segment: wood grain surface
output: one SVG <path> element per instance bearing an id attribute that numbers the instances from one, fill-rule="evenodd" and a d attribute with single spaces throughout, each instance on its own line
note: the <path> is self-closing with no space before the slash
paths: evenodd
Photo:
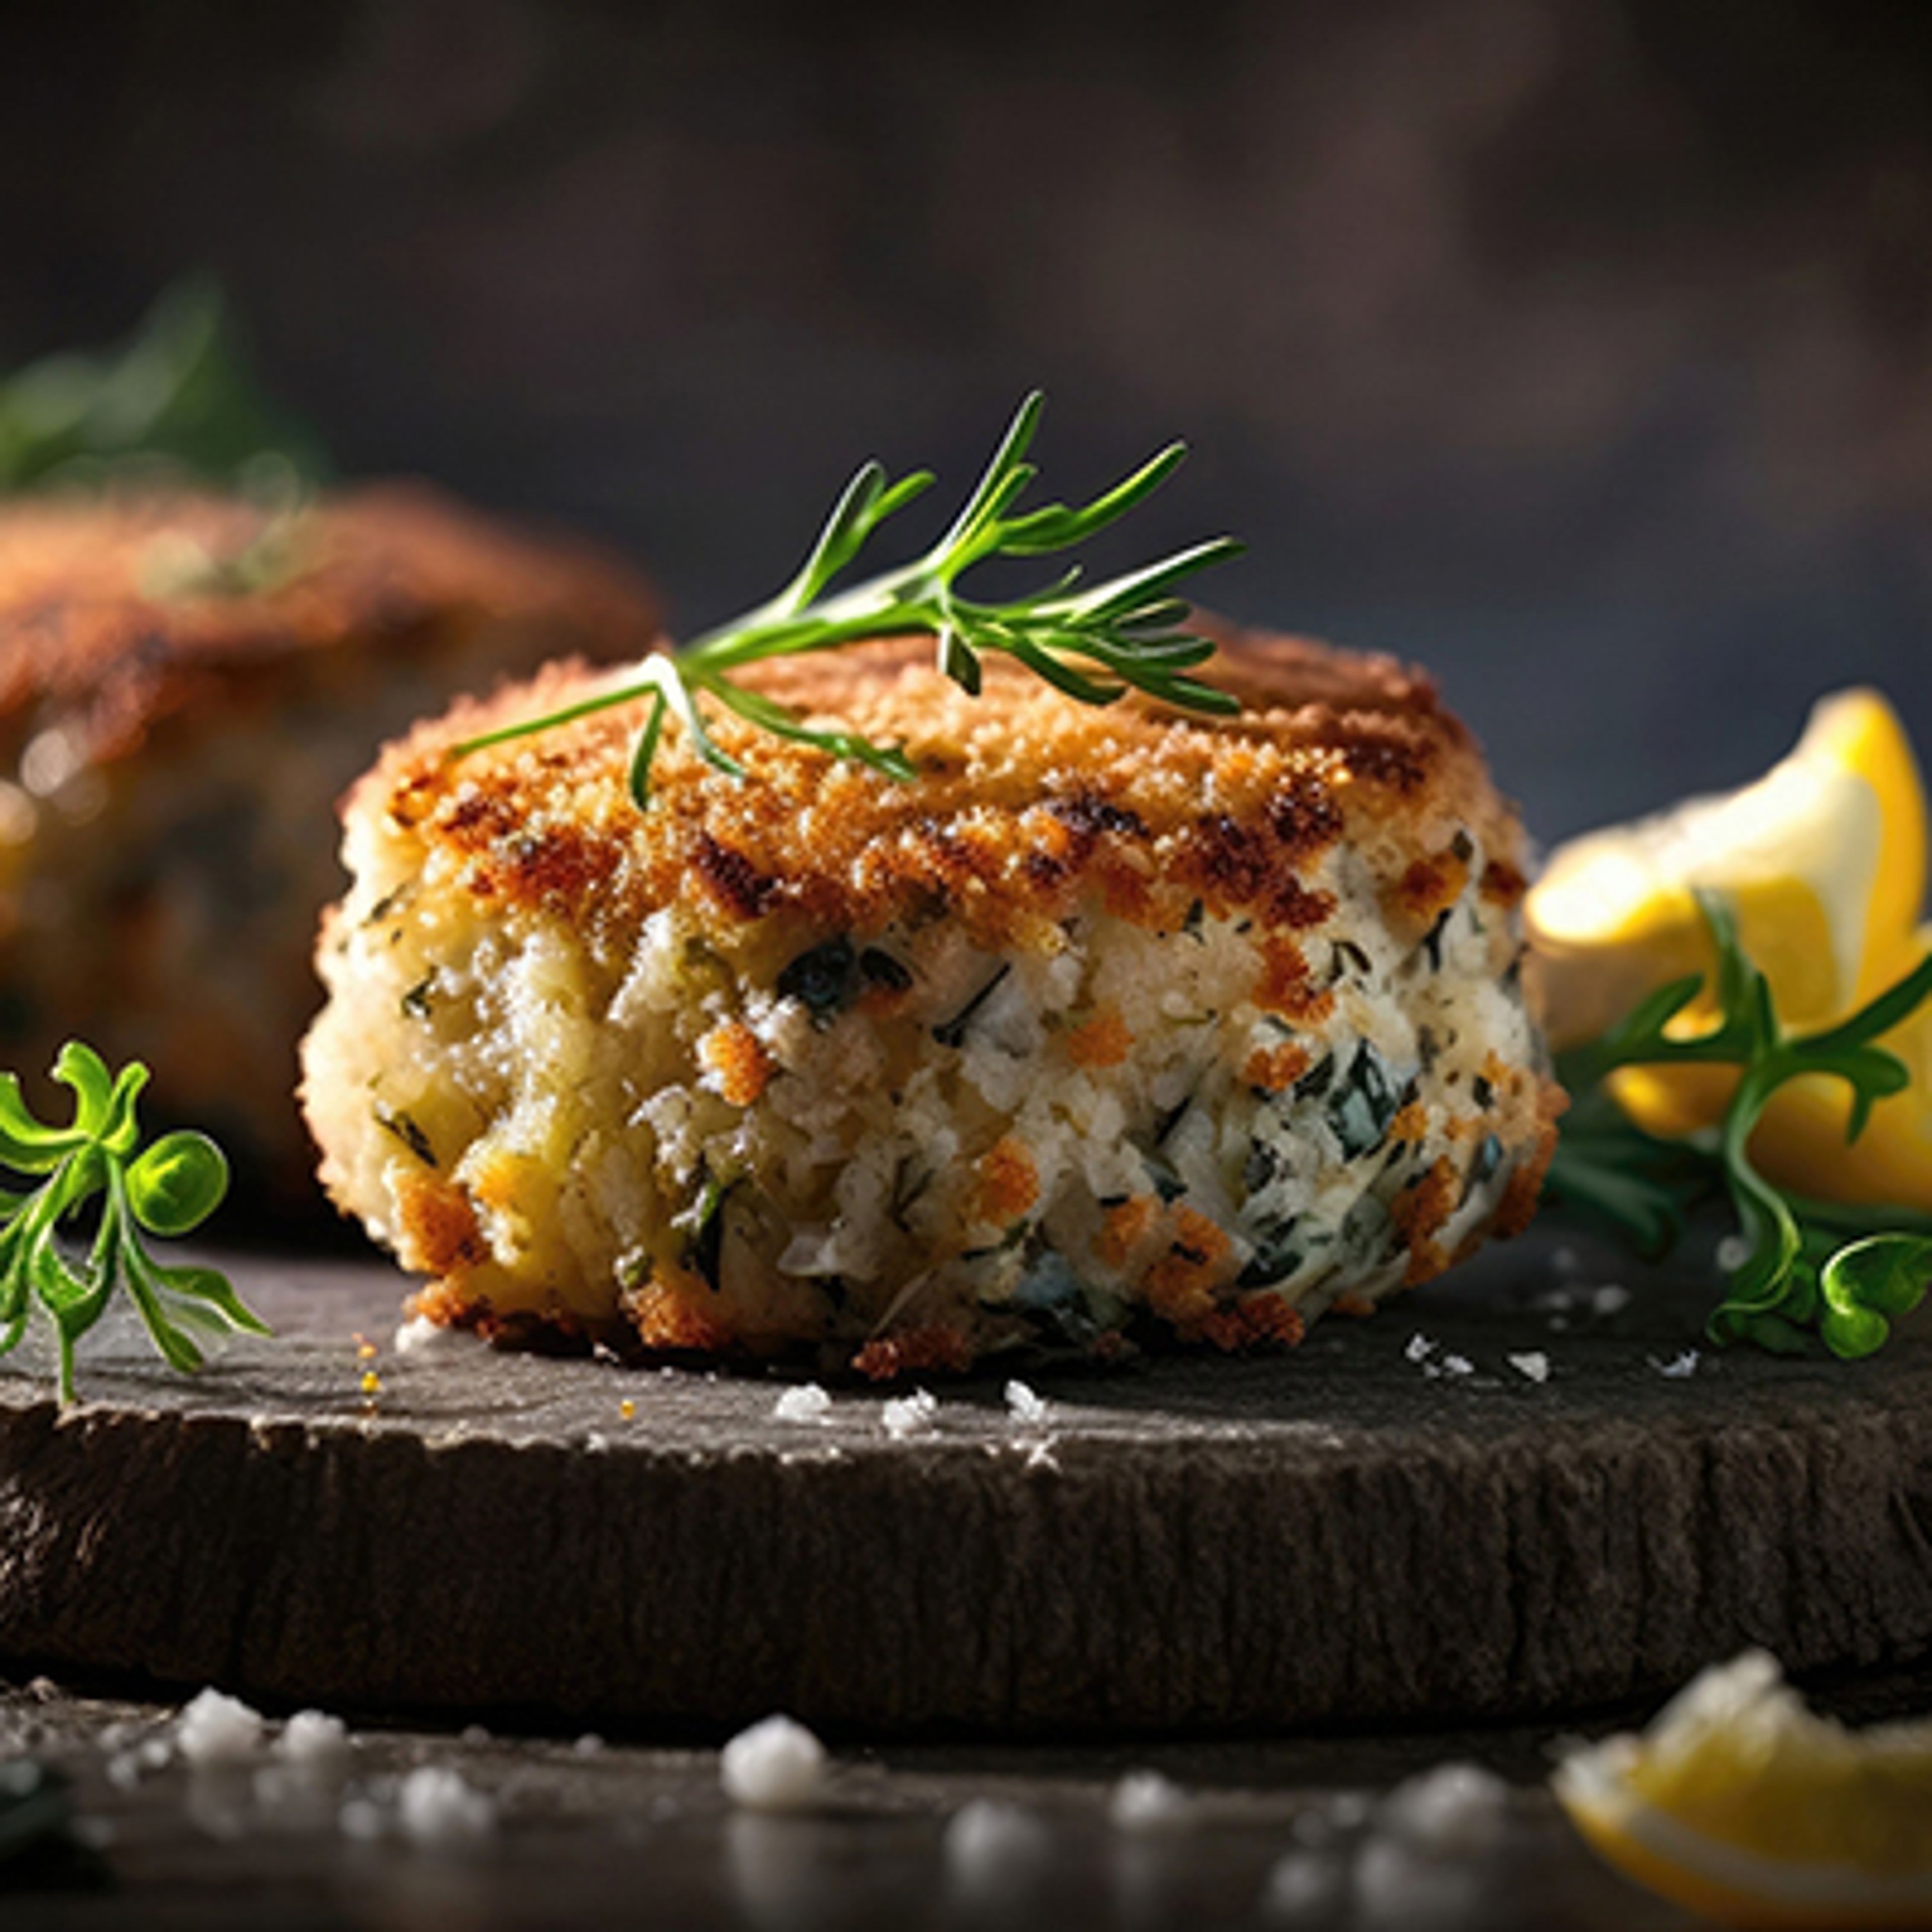
<path id="1" fill-rule="evenodd" d="M 782 1708 L 814 1721 L 892 1731 L 1102 1735 L 1524 1718 L 1659 1694 L 1749 1642 L 1768 1645 L 1795 1671 L 1897 1668 L 1932 1655 L 1932 1328 L 1922 1325 L 1864 1365 L 1786 1361 L 1699 1346 L 1708 1285 L 1651 1279 L 1621 1308 L 1603 1267 L 1542 1235 L 1362 1322 L 1326 1322 L 1296 1352 L 1267 1359 L 1164 1358 L 1111 1375 L 1025 1370 L 1045 1418 L 1016 1414 L 999 1376 L 941 1386 L 928 1425 L 892 1433 L 886 1391 L 839 1388 L 822 1422 L 780 1420 L 781 1378 L 501 1354 L 460 1336 L 426 1352 L 394 1347 L 401 1279 L 380 1262 L 224 1258 L 278 1335 L 237 1344 L 192 1381 L 162 1370 L 131 1328 L 104 1326 L 82 1360 L 80 1403 L 62 1414 L 31 1346 L 0 1367 L 0 1660 L 362 1710 L 528 1713 L 567 1721 L 736 1723 Z"/>

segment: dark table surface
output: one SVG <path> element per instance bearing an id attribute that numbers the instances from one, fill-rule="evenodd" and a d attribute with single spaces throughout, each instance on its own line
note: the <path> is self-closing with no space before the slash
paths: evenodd
<path id="1" fill-rule="evenodd" d="M 260 1748 L 236 1766 L 190 1766 L 172 1747 L 178 1706 L 90 1694 L 41 1679 L 0 1688 L 0 1757 L 28 1753 L 68 1774 L 80 1848 L 0 1868 L 0 1922 L 12 1932 L 428 1928 L 470 1932 L 539 1925 L 670 1925 L 799 1932 L 832 1927 L 1113 1926 L 1141 1932 L 1208 1926 L 1568 1928 L 1658 1932 L 1693 1922 L 1610 1874 L 1570 1828 L 1545 1784 L 1552 1730 L 1024 1748 L 970 1744 L 872 1745 L 835 1739 L 822 1802 L 800 1815 L 739 1809 L 722 1791 L 716 1741 L 524 1736 L 356 1725 L 340 1764 L 307 1774 L 277 1756 L 272 1721 Z M 1436 1851 L 1394 1831 L 1375 1808 L 1403 1780 L 1453 1761 L 1491 1766 L 1509 1782 L 1499 1832 L 1481 1849 Z M 412 1838 L 399 1822 L 395 1780 L 419 1766 L 447 1767 L 494 1802 L 494 1824 L 481 1838 Z M 1130 1830 L 1109 1820 L 1118 1781 L 1134 1770 L 1158 1770 L 1187 1795 L 1186 1809 L 1166 1828 Z M 1274 1883 L 1282 1859 L 1319 1894 L 1296 1906 Z"/>
<path id="2" fill-rule="evenodd" d="M 541 1925 L 669 1925 L 789 1932 L 844 1926 L 1120 1927 L 1136 1932 L 1202 1926 L 1554 1928 L 1657 1932 L 1693 1922 L 1608 1871 L 1570 1827 L 1548 1788 L 1551 1765 L 1569 1740 L 1642 1725 L 1658 1700 L 1493 1725 L 1182 1737 L 1118 1732 L 1100 1742 L 866 1733 L 821 1724 L 831 1761 L 820 1798 L 803 1813 L 774 1816 L 734 1806 L 719 1783 L 725 1729 L 612 1720 L 595 1737 L 565 1716 L 482 1730 L 459 1707 L 434 1715 L 338 1706 L 349 1738 L 339 1760 L 304 1769 L 278 1748 L 288 1708 L 266 1696 L 262 1738 L 235 1764 L 190 1764 L 176 1744 L 180 1708 L 198 1687 L 113 1682 L 70 1663 L 51 1676 L 0 1660 L 0 1765 L 31 1760 L 64 1780 L 67 1826 L 28 1856 L 8 1856 L 6 1804 L 0 1799 L 0 1927 L 9 1932 L 425 1928 L 466 1932 Z M 1434 1845 L 1400 1828 L 1389 1794 L 1450 1764 L 1480 1766 L 1506 1782 L 1507 1796 L 1482 1843 Z M 1814 1704 L 1856 1722 L 1932 1711 L 1932 1658 L 1907 1669 L 1840 1670 L 1804 1682 Z M 424 1766 L 454 1773 L 482 1798 L 486 1827 L 476 1836 L 425 1837 L 404 1824 L 400 1783 Z M 1132 1829 L 1112 1815 L 1120 1780 L 1138 1770 L 1161 1773 L 1184 1796 L 1162 1828 Z M 90 1366 L 93 1412 L 112 1410 L 119 1359 L 112 1348 Z M 1434 1325 L 1485 1318 L 1460 1292 L 1427 1305 Z M 1587 1340 L 1572 1327 L 1544 1342 L 1564 1367 L 1586 1361 Z M 1734 1362 L 1696 1399 L 1712 1404 L 1754 1365 Z M 388 1360 L 385 1400 L 406 1408 L 407 1377 Z M 722 1389 L 737 1407 L 768 1406 L 770 1388 Z M 356 1356 L 345 1348 L 338 1380 L 352 1390 Z M 511 1381 L 546 1374 L 528 1362 L 505 1365 Z M 1594 1346 L 1613 1352 L 1623 1315 Z M 974 1420 L 946 1404 L 956 1432 Z M 384 1412 L 377 1432 L 406 1424 Z M 1371 1323 L 1348 1346 L 1378 1339 Z"/>

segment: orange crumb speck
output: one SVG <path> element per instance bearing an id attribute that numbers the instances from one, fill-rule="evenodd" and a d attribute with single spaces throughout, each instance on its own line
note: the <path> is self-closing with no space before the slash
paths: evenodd
<path id="1" fill-rule="evenodd" d="M 1171 1213 L 1169 1244 L 1148 1270 L 1141 1286 L 1148 1306 L 1188 1339 L 1203 1332 L 1202 1324 L 1214 1312 L 1214 1294 L 1226 1275 L 1232 1247 L 1227 1235 L 1210 1220 L 1193 1209 L 1180 1204 Z"/>
<path id="2" fill-rule="evenodd" d="M 1150 1233 L 1157 1212 L 1157 1204 L 1152 1196 L 1139 1196 L 1122 1202 L 1106 1211 L 1101 1228 L 1093 1244 L 1096 1258 L 1111 1268 L 1124 1268 L 1134 1250 Z"/>
<path id="3" fill-rule="evenodd" d="M 1487 863 L 1480 880 L 1480 890 L 1485 902 L 1506 909 L 1513 908 L 1527 895 L 1528 881 L 1522 871 L 1507 861 L 1498 860 Z"/>
<path id="4" fill-rule="evenodd" d="M 741 1022 L 728 1020 L 712 1029 L 700 1042 L 698 1055 L 711 1076 L 714 1088 L 731 1106 L 750 1106 L 763 1092 L 774 1070 L 770 1057 L 754 1034 Z"/>
<path id="5" fill-rule="evenodd" d="M 1301 1340 L 1306 1329 L 1300 1314 L 1278 1295 L 1257 1293 L 1208 1316 L 1198 1326 L 1200 1336 L 1226 1352 L 1237 1352 L 1260 1346 L 1296 1346 Z"/>
<path id="6" fill-rule="evenodd" d="M 1067 1056 L 1079 1066 L 1100 1068 L 1115 1066 L 1125 1060 L 1133 1044 L 1133 1034 L 1115 1007 L 1108 1005 L 1100 1009 L 1094 1017 L 1065 1036 Z"/>
<path id="7" fill-rule="evenodd" d="M 1417 1184 L 1404 1190 L 1390 1207 L 1391 1218 L 1408 1248 L 1409 1258 L 1403 1285 L 1415 1286 L 1444 1271 L 1450 1259 L 1434 1238 L 1454 1213 L 1460 1192 L 1459 1179 L 1447 1156 L 1438 1157 Z"/>
<path id="8" fill-rule="evenodd" d="M 731 1328 L 706 1313 L 699 1304 L 709 1292 L 699 1279 L 659 1264 L 666 1280 L 653 1276 L 623 1294 L 623 1311 L 640 1342 L 648 1349 L 722 1354 L 731 1350 L 737 1338 Z"/>
<path id="9" fill-rule="evenodd" d="M 1252 996 L 1256 1004 L 1264 1010 L 1307 1023 L 1320 1023 L 1332 1012 L 1335 999 L 1331 990 L 1315 985 L 1306 957 L 1294 940 L 1282 933 L 1270 934 L 1264 942 L 1262 970 Z"/>
<path id="10" fill-rule="evenodd" d="M 1306 1048 L 1294 1042 L 1285 1042 L 1270 1048 L 1257 1048 L 1250 1054 L 1243 1067 L 1241 1078 L 1247 1085 L 1270 1093 L 1280 1093 L 1293 1086 L 1308 1070 L 1312 1060 Z"/>
<path id="11" fill-rule="evenodd" d="M 976 1208 L 980 1220 L 1003 1225 L 1011 1222 L 1029 1210 L 1040 1195 L 1038 1172 L 1030 1152 L 1023 1142 L 1009 1135 L 997 1142 L 979 1162 Z"/>
<path id="12" fill-rule="evenodd" d="M 381 1378 L 376 1372 L 372 1370 L 365 1371 L 362 1376 L 360 1384 L 362 1392 L 366 1396 L 372 1396 L 380 1393 L 382 1388 Z"/>
<path id="13" fill-rule="evenodd" d="M 851 1367 L 873 1382 L 890 1382 L 908 1373 L 963 1372 L 971 1365 L 974 1350 L 968 1338 L 956 1329 L 934 1322 L 868 1341 L 853 1356 Z"/>
<path id="14" fill-rule="evenodd" d="M 633 1400 L 626 1397 L 620 1402 L 620 1413 L 622 1418 L 628 1420 L 634 1418 L 636 1412 L 636 1405 Z"/>
<path id="15" fill-rule="evenodd" d="M 1396 887 L 1395 902 L 1400 910 L 1418 924 L 1426 924 L 1457 901 L 1468 882 L 1469 868 L 1467 861 L 1451 850 L 1415 860 L 1410 866 Z"/>

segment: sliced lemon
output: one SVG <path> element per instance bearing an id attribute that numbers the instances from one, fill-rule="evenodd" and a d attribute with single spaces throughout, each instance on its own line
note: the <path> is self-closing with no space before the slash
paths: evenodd
<path id="1" fill-rule="evenodd" d="M 1713 965 L 1712 948 L 1693 892 L 1721 893 L 1732 907 L 1744 947 L 1769 980 L 1784 1024 L 1794 1032 L 1822 1028 L 1870 1000 L 1916 966 L 1932 938 L 1916 926 L 1925 892 L 1928 842 L 1926 796 L 1909 738 L 1892 706 L 1876 691 L 1857 688 L 1820 700 L 1793 751 L 1760 779 L 1727 794 L 1691 800 L 1652 818 L 1586 835 L 1558 848 L 1529 896 L 1526 913 L 1553 1042 L 1561 1048 L 1601 1033 L 1656 986 Z M 1753 1140 L 1752 1154 L 1774 1182 L 1813 1194 L 1932 1208 L 1932 1019 L 1921 1013 L 1884 1042 L 1912 1069 L 1913 1087 L 1880 1106 L 1857 1144 L 1846 1144 L 1850 1096 L 1842 1084 L 1822 1078 L 1780 1090 Z M 1728 1070 L 1629 1068 L 1615 1076 L 1612 1090 L 1636 1124 L 1658 1135 L 1681 1135 L 1719 1120 L 1736 1083 Z M 1712 1006 L 1700 1000 L 1677 1023 L 1688 1034 L 1711 1022 Z"/>
<path id="2" fill-rule="evenodd" d="M 1932 1720 L 1852 1730 L 1808 1712 L 1768 1654 L 1755 1651 L 1702 1673 L 1662 1712 L 1642 1736 L 1619 1736 L 1569 1755 L 1554 1776 L 1554 1790 L 1574 1822 L 1606 1861 L 1658 1894 L 1721 1923 L 1744 1928 L 1932 1927 Z"/>

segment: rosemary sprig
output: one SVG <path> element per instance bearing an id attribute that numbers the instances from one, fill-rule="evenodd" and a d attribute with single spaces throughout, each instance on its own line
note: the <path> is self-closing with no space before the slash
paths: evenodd
<path id="1" fill-rule="evenodd" d="M 81 1042 L 70 1041 L 60 1051 L 53 1076 L 75 1094 L 75 1118 L 68 1127 L 50 1127 L 34 1118 L 12 1073 L 0 1074 L 0 1165 L 22 1176 L 44 1176 L 39 1186 L 24 1194 L 0 1190 L 0 1355 L 17 1346 L 36 1302 L 52 1320 L 59 1352 L 58 1390 L 63 1402 L 74 1400 L 75 1344 L 101 1318 L 116 1286 L 124 1282 L 160 1354 L 176 1370 L 190 1372 L 202 1365 L 202 1352 L 182 1326 L 268 1333 L 220 1272 L 205 1267 L 162 1265 L 146 1252 L 142 1234 L 178 1237 L 200 1226 L 218 1205 L 228 1186 L 227 1162 L 212 1140 L 192 1131 L 171 1132 L 141 1151 L 136 1104 L 149 1076 L 139 1060 L 112 1076 L 97 1053 Z M 86 1256 L 76 1266 L 58 1238 L 64 1222 L 98 1198 L 98 1221 Z"/>
<path id="2" fill-rule="evenodd" d="M 1785 1034 L 1768 982 L 1743 950 L 1730 908 L 1719 896 L 1700 892 L 1697 898 L 1717 950 L 1712 1026 L 1688 1034 L 1672 1027 L 1705 990 L 1703 976 L 1691 974 L 1656 990 L 1612 1030 L 1559 1058 L 1558 1074 L 1576 1100 L 1549 1174 L 1550 1194 L 1611 1225 L 1653 1258 L 1674 1244 L 1690 1208 L 1720 1192 L 1729 1196 L 1747 1249 L 1706 1328 L 1714 1342 L 1746 1339 L 1783 1353 L 1804 1352 L 1815 1337 L 1841 1358 L 1863 1358 L 1884 1345 L 1892 1319 L 1912 1311 L 1932 1282 L 1932 1217 L 1904 1208 L 1822 1202 L 1778 1189 L 1750 1160 L 1750 1138 L 1774 1095 L 1790 1082 L 1822 1075 L 1844 1081 L 1852 1090 L 1847 1138 L 1856 1140 L 1876 1103 L 1909 1084 L 1907 1067 L 1876 1042 L 1932 998 L 1932 957 L 1838 1024 L 1802 1036 Z M 1619 1114 L 1600 1083 L 1619 1066 L 1732 1065 L 1740 1077 L 1715 1132 L 1666 1142 L 1643 1132 Z"/>
<path id="3" fill-rule="evenodd" d="M 1114 523 L 1159 486 L 1184 458 L 1184 446 L 1174 443 L 1094 500 L 1077 508 L 1054 502 L 1021 514 L 1018 502 L 1038 472 L 1027 458 L 1044 405 L 1038 392 L 1026 397 L 978 484 L 945 532 L 921 556 L 841 590 L 832 587 L 884 524 L 924 492 L 935 479 L 924 470 L 891 482 L 880 464 L 868 461 L 853 476 L 796 577 L 768 602 L 670 652 L 653 652 L 637 665 L 635 677 L 572 706 L 460 743 L 455 758 L 640 699 L 650 700 L 631 763 L 631 790 L 640 807 L 649 802 L 650 768 L 668 721 L 674 717 L 710 766 L 736 777 L 744 770 L 710 735 L 700 696 L 770 733 L 906 780 L 916 775 L 904 752 L 847 730 L 811 728 L 785 706 L 737 682 L 732 674 L 758 660 L 839 648 L 863 640 L 926 632 L 936 638 L 938 668 L 970 694 L 980 692 L 984 654 L 1005 653 L 1079 702 L 1105 706 L 1132 689 L 1178 708 L 1227 716 L 1239 710 L 1238 700 L 1187 674 L 1214 653 L 1211 641 L 1183 629 L 1190 608 L 1175 590 L 1189 576 L 1240 553 L 1232 538 L 1213 538 L 1086 589 L 1076 566 L 1045 587 L 1003 602 L 976 602 L 959 588 L 967 572 L 992 558 L 1032 558 L 1068 550 Z"/>

